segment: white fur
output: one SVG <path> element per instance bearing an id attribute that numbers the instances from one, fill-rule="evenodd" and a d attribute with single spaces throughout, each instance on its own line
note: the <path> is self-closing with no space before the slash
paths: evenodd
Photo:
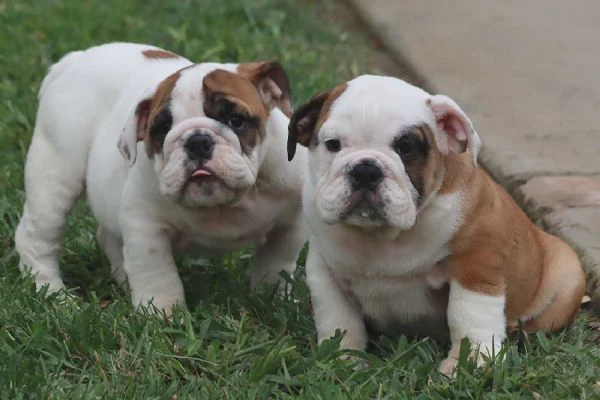
<path id="1" fill-rule="evenodd" d="M 462 219 L 460 208 L 459 195 L 438 196 L 419 217 L 419 224 L 407 235 L 399 234 L 394 230 L 393 238 L 389 240 L 387 231 L 370 231 L 323 223 L 310 196 L 310 185 L 305 185 L 304 205 L 310 232 L 309 237 L 310 247 L 306 266 L 307 280 L 315 308 L 315 318 L 318 336 L 322 340 L 332 335 L 336 329 L 345 330 L 351 339 L 342 341 L 342 345 L 350 348 L 363 350 L 365 345 L 363 316 L 369 317 L 380 330 L 391 332 L 395 323 L 410 323 L 420 318 L 443 319 L 445 315 L 428 299 L 427 292 L 446 282 L 437 270 L 438 264 L 450 253 L 447 244 L 454 234 Z M 349 325 L 337 325 L 341 321 L 351 321 Z M 361 325 L 354 324 L 355 319 L 361 320 Z M 353 305 L 348 296 L 359 305 Z M 354 311 L 355 317 L 348 317 Z"/>
<path id="2" fill-rule="evenodd" d="M 475 131 L 457 132 L 451 149 L 435 117 L 451 113 L 451 117 L 465 119 L 448 121 L 454 129 L 472 128 L 468 119 L 456 104 L 445 96 L 432 96 L 420 89 L 394 78 L 373 76 L 361 76 L 349 82 L 346 88 L 332 104 L 327 118 L 317 133 L 317 145 L 309 154 L 309 174 L 303 192 L 303 206 L 309 230 L 310 248 L 306 266 L 307 280 L 313 301 L 318 336 L 320 341 L 334 334 L 337 329 L 345 332 L 341 347 L 364 350 L 366 343 L 365 318 L 373 322 L 375 328 L 385 332 L 398 333 L 394 328 L 399 325 L 410 326 L 420 321 L 444 322 L 447 314 L 430 296 L 430 290 L 443 287 L 451 277 L 444 260 L 450 253 L 450 243 L 463 221 L 465 206 L 461 191 L 441 195 L 435 190 L 426 197 L 418 211 L 413 198 L 415 189 L 405 171 L 403 162 L 391 145 L 396 137 L 414 126 L 428 124 L 434 133 L 436 144 L 444 154 L 460 150 L 457 141 L 468 140 L 475 159 L 481 142 Z M 504 300 L 468 291 L 453 282 L 448 313 L 453 349 L 465 335 L 485 349 L 497 351 L 504 337 Z M 353 166 L 367 158 L 375 161 L 383 170 L 384 178 L 375 191 L 381 200 L 378 211 L 384 215 L 383 221 L 373 223 L 360 215 L 344 218 L 353 189 L 346 174 Z M 323 143 L 329 139 L 340 139 L 341 151 L 329 152 Z"/>
<path id="3" fill-rule="evenodd" d="M 448 308 L 448 323 L 450 331 L 452 346 L 447 359 L 442 362 L 439 369 L 445 374 L 450 375 L 456 366 L 462 338 L 468 338 L 472 346 L 479 349 L 479 354 L 477 360 L 480 365 L 483 361 L 482 355 L 490 357 L 497 355 L 506 336 L 506 324 L 504 312 L 505 302 L 505 296 L 493 296 L 480 293 L 465 288 L 458 282 L 452 279 L 450 287 L 450 294 Z"/>
<path id="4" fill-rule="evenodd" d="M 162 155 L 149 159 L 142 143 L 135 144 L 135 110 L 138 103 L 152 95 L 160 82 L 175 71 L 192 64 L 184 58 L 148 60 L 142 56 L 142 51 L 156 48 L 145 45 L 114 43 L 68 54 L 52 68 L 42 85 L 35 129 L 25 168 L 26 198 L 23 215 L 15 236 L 21 269 L 32 269 L 38 286 L 49 284 L 52 291 L 64 287 L 59 274 L 58 255 L 64 232 L 66 216 L 86 185 L 91 208 L 100 226 L 97 238 L 110 259 L 116 279 L 123 283 L 126 272 L 134 304 L 145 304 L 152 299 L 155 306 L 168 312 L 173 304 L 184 303 L 183 289 L 173 259 L 172 251 L 188 251 L 203 255 L 221 254 L 253 244 L 257 248 L 256 265 L 251 274 L 252 285 L 277 281 L 279 270 L 294 271 L 297 254 L 305 241 L 300 214 L 300 194 L 306 158 L 304 151 L 291 164 L 286 161 L 285 146 L 288 119 L 279 109 L 273 109 L 267 122 L 265 139 L 255 147 L 251 156 L 240 156 L 240 143 L 234 134 L 203 115 L 202 79 L 209 72 L 218 68 L 235 72 L 236 64 L 201 64 L 184 70 L 172 93 L 173 128 L 166 137 Z M 215 154 L 210 165 L 219 179 L 210 198 L 196 184 L 184 185 L 187 175 L 182 147 L 191 130 L 196 128 L 209 129 L 216 143 Z M 119 149 L 130 156 L 126 162 L 119 153 Z"/>

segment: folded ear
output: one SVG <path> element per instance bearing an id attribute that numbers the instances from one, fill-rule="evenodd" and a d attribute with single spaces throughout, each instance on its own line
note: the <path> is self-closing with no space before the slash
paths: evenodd
<path id="1" fill-rule="evenodd" d="M 276 106 L 289 118 L 293 111 L 291 100 L 291 90 L 288 78 L 281 64 L 275 61 L 265 61 L 261 62 L 243 63 L 238 66 L 238 72 L 250 80 L 257 88 L 263 102 L 270 110 Z"/>
<path id="2" fill-rule="evenodd" d="M 176 83 L 180 76 L 180 69 L 167 77 L 156 86 L 147 87 L 143 93 L 142 98 L 130 112 L 122 130 L 118 143 L 118 148 L 122 155 L 128 163 L 130 167 L 135 163 L 137 154 L 137 142 L 147 140 L 146 150 L 149 157 L 152 158 L 154 151 L 149 139 L 149 129 L 151 124 L 154 123 L 158 113 L 168 105 L 172 91 Z"/>
<path id="3" fill-rule="evenodd" d="M 437 124 L 437 129 L 435 133 L 437 145 L 440 151 L 444 154 L 454 153 L 457 154 L 465 152 L 468 146 L 473 162 L 476 166 L 478 153 L 481 147 L 481 141 L 470 120 L 457 104 L 454 100 L 444 95 L 435 95 L 427 100 L 427 105 L 432 111 Z"/>
<path id="4" fill-rule="evenodd" d="M 120 135 L 118 142 L 118 148 L 121 154 L 130 167 L 135 163 L 137 155 L 137 142 L 144 140 L 145 132 L 147 132 L 152 98 L 151 98 L 140 101 L 130 115 Z"/>
<path id="5" fill-rule="evenodd" d="M 323 107 L 331 92 L 327 91 L 319 94 L 315 96 L 306 103 L 301 106 L 292 114 L 288 128 L 288 139 L 287 144 L 288 160 L 291 161 L 295 155 L 297 143 L 302 145 L 308 147 L 315 137 L 317 133 L 316 131 L 318 119 L 321 114 Z"/>

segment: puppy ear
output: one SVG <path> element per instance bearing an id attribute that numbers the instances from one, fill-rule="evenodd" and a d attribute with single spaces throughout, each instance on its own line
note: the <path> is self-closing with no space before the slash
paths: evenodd
<path id="1" fill-rule="evenodd" d="M 465 152 L 468 146 L 473 162 L 476 166 L 478 153 L 481 147 L 481 140 L 474 128 L 471 121 L 456 103 L 454 100 L 444 95 L 435 95 L 427 100 L 428 107 L 432 110 L 437 124 L 436 139 L 437 144 L 440 150 L 444 154 L 453 153 L 457 154 Z"/>
<path id="2" fill-rule="evenodd" d="M 290 117 L 293 111 L 291 100 L 291 89 L 289 81 L 285 72 L 281 64 L 275 61 L 266 61 L 262 62 L 243 63 L 238 66 L 239 73 L 249 79 L 257 88 L 263 102 L 270 110 L 277 106 L 286 116 Z"/>
<path id="3" fill-rule="evenodd" d="M 144 140 L 145 135 L 147 131 L 152 100 L 152 97 L 139 102 L 131 114 L 125 126 L 122 131 L 118 141 L 118 148 L 121 154 L 130 167 L 135 163 L 137 155 L 137 142 Z"/>
<path id="4" fill-rule="evenodd" d="M 301 106 L 292 114 L 288 128 L 288 140 L 287 144 L 288 160 L 291 161 L 295 155 L 297 143 L 302 145 L 308 147 L 316 134 L 316 125 L 324 105 L 330 94 L 330 90 L 319 94 L 315 96 L 306 103 Z"/>

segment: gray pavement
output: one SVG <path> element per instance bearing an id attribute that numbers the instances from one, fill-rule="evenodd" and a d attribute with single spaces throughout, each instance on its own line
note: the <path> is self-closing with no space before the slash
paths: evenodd
<path id="1" fill-rule="evenodd" d="M 493 2 L 474 0 L 436 1 L 364 0 L 348 0 L 354 7 L 357 13 L 397 60 L 410 66 L 418 81 L 424 82 L 428 90 L 449 95 L 461 105 L 472 119 L 484 145 L 480 158 L 481 163 L 502 184 L 508 189 L 536 222 L 570 242 L 581 254 L 588 277 L 588 287 L 600 313 L 600 6 L 596 0 L 577 0 L 570 2 L 555 0 L 498 0 Z"/>

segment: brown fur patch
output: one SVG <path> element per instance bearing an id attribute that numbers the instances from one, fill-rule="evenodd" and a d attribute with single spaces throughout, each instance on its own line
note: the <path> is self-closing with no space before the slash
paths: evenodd
<path id="1" fill-rule="evenodd" d="M 456 192 L 468 182 L 475 170 L 470 152 L 467 148 L 467 151 L 460 154 L 450 154 L 445 156 L 443 161 L 445 170 L 443 183 L 439 191 L 439 194 L 448 194 Z"/>
<path id="2" fill-rule="evenodd" d="M 138 140 L 143 140 L 149 158 L 153 158 L 154 155 L 161 152 L 164 139 L 162 133 L 159 135 L 153 134 L 156 130 L 157 117 L 162 115 L 169 108 L 172 91 L 183 71 L 194 66 L 193 64 L 179 70 L 165 78 L 158 86 L 152 98 L 143 101 L 139 103 L 136 113 L 138 120 Z"/>
<path id="3" fill-rule="evenodd" d="M 165 59 L 173 59 L 180 58 L 180 56 L 174 53 L 165 50 L 155 49 L 147 49 L 149 50 L 144 50 L 142 53 L 144 57 L 150 60 Z"/>
<path id="4" fill-rule="evenodd" d="M 432 128 L 424 125 L 416 128 L 432 143 L 429 159 L 418 166 L 425 193 L 430 193 L 432 187 L 439 186 L 438 194 L 444 195 L 461 191 L 464 221 L 450 243 L 451 253 L 447 260 L 452 277 L 467 289 L 492 296 L 506 296 L 505 313 L 508 322 L 513 323 L 522 318 L 528 319 L 524 327 L 529 331 L 542 329 L 550 331 L 561 328 L 572 322 L 584 292 L 584 278 L 579 260 L 571 248 L 562 240 L 546 233 L 533 224 L 508 193 L 501 187 L 483 170 L 474 165 L 469 151 L 459 154 L 442 155 L 435 145 Z"/>
<path id="5" fill-rule="evenodd" d="M 268 110 L 261 100 L 256 87 L 247 79 L 237 74 L 223 70 L 216 70 L 206 75 L 203 82 L 204 100 L 204 110 L 206 115 L 227 125 L 229 116 L 234 113 L 244 115 L 247 119 L 248 129 L 237 133 L 244 153 L 249 154 L 256 145 L 263 140 L 266 133 L 265 128 L 268 117 Z"/>
<path id="6" fill-rule="evenodd" d="M 149 110 L 147 130 L 144 139 L 148 155 L 151 159 L 156 153 L 160 153 L 164 139 L 160 140 L 161 139 L 149 134 L 153 126 L 159 113 L 169 106 L 172 91 L 181 74 L 181 70 L 172 74 L 160 83 L 151 101 Z"/>
<path id="7" fill-rule="evenodd" d="M 452 276 L 464 287 L 470 290 L 494 296 L 506 295 L 505 315 L 508 321 L 515 321 L 525 317 L 534 318 L 528 326 L 540 328 L 541 324 L 535 324 L 535 320 L 552 321 L 552 325 L 546 322 L 543 329 L 552 330 L 560 328 L 570 323 L 583 295 L 583 274 L 578 260 L 573 251 L 561 240 L 542 231 L 533 224 L 505 190 L 492 180 L 484 170 L 472 168 L 468 174 L 465 164 L 470 162 L 470 156 L 464 153 L 458 157 L 462 162 L 455 159 L 450 161 L 457 164 L 447 171 L 448 176 L 459 171 L 462 176 L 449 178 L 453 185 L 463 181 L 463 204 L 465 208 L 464 222 L 450 244 L 452 251 L 449 261 Z M 561 260 L 560 265 L 554 260 Z"/>
<path id="8" fill-rule="evenodd" d="M 425 199 L 430 193 L 439 188 L 443 180 L 444 174 L 444 158 L 440 151 L 436 148 L 434 134 L 430 127 L 426 124 L 422 124 L 414 127 L 409 132 L 402 134 L 414 134 L 417 140 L 416 146 L 420 148 L 415 150 L 416 156 L 403 159 L 405 169 L 408 176 L 421 197 L 421 201 Z"/>

